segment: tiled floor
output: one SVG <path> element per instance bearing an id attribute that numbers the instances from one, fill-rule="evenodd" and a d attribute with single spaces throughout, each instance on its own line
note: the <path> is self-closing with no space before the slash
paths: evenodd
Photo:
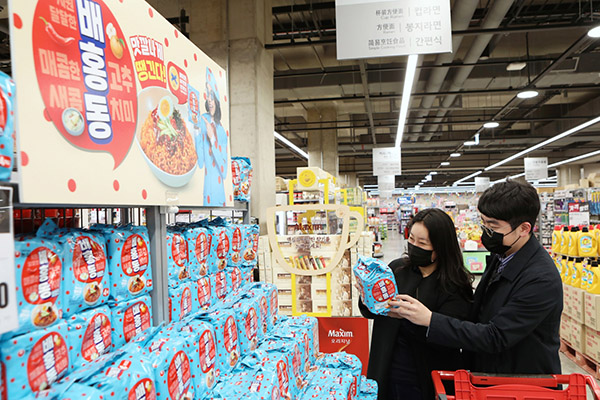
<path id="1" fill-rule="evenodd" d="M 392 261 L 400 257 L 406 250 L 406 243 L 402 236 L 397 231 L 388 231 L 388 238 L 383 243 L 383 253 L 384 251 L 383 261 L 388 264 Z M 566 357 L 564 354 L 560 353 L 562 369 L 563 374 L 580 373 L 587 373 L 575 363 Z"/>

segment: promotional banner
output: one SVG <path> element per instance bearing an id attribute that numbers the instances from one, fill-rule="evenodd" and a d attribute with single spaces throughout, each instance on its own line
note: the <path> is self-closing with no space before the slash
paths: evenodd
<path id="1" fill-rule="evenodd" d="M 9 2 L 13 71 L 17 89 L 17 121 L 20 158 L 20 201 L 29 203 L 220 206 L 233 205 L 233 195 L 230 159 L 229 104 L 226 72 L 204 54 L 172 25 L 143 0 L 45 0 L 31 1 L 13 0 Z"/>
<path id="2" fill-rule="evenodd" d="M 338 60 L 419 54 L 445 53 L 452 51 L 452 40 L 450 6 L 450 0 L 336 0 L 336 30 L 337 56 Z"/>
<path id="3" fill-rule="evenodd" d="M 393 147 L 386 147 L 384 148 L 374 148 L 372 157 L 373 161 L 373 176 L 388 175 L 401 175 L 401 153 L 399 148 Z"/>
<path id="4" fill-rule="evenodd" d="M 525 179 L 528 181 L 547 179 L 548 177 L 548 161 L 547 157 L 527 157 L 524 159 Z"/>
<path id="5" fill-rule="evenodd" d="M 327 318 L 318 318 L 320 351 L 324 353 L 331 353 L 343 351 L 357 356 L 361 361 L 363 365 L 362 375 L 366 375 L 369 356 L 369 333 L 368 320 L 361 317 L 329 317 Z"/>

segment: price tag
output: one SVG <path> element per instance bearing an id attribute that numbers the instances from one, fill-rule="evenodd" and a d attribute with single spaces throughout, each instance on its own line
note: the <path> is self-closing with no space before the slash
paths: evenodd
<path id="1" fill-rule="evenodd" d="M 18 313 L 16 301 L 15 274 L 14 253 L 13 217 L 12 200 L 12 188 L 8 187 L 0 187 L 0 334 L 6 332 L 16 329 L 18 326 Z"/>

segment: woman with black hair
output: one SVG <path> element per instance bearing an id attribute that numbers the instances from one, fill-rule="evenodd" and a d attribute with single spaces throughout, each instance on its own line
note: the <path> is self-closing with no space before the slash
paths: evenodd
<path id="1" fill-rule="evenodd" d="M 394 272 L 399 294 L 409 294 L 439 313 L 462 319 L 468 317 L 473 296 L 472 276 L 465 268 L 454 225 L 450 217 L 439 209 L 426 209 L 416 214 L 412 221 L 408 242 L 408 255 L 390 263 L 390 267 Z M 413 324 L 395 313 L 391 307 L 387 316 L 375 315 L 359 300 L 359 307 L 363 316 L 374 320 L 367 377 L 377 380 L 379 387 L 378 400 L 411 400 L 432 399 L 434 395 L 431 370 L 456 370 L 462 366 L 460 350 L 452 349 L 426 343 L 427 329 Z"/>

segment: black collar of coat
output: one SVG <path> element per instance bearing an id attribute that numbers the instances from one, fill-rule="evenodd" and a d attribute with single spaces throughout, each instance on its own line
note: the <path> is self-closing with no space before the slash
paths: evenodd
<path id="1" fill-rule="evenodd" d="M 533 234 L 531 234 L 530 238 L 522 248 L 518 250 L 514 256 L 508 263 L 502 273 L 502 278 L 506 279 L 512 282 L 520 273 L 527 263 L 533 256 L 539 247 L 539 243 Z"/>

